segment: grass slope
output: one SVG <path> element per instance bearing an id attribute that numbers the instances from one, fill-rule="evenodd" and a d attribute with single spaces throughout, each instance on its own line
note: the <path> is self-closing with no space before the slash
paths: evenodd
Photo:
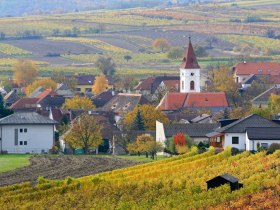
<path id="1" fill-rule="evenodd" d="M 29 159 L 32 156 L 30 155 L 0 155 L 0 172 L 4 172 L 12 170 L 26 166 L 30 164 Z"/>

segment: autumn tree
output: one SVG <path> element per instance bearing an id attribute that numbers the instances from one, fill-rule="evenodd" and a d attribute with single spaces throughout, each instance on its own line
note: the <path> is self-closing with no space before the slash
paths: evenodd
<path id="1" fill-rule="evenodd" d="M 13 77 L 17 84 L 21 86 L 25 86 L 31 84 L 37 78 L 38 74 L 38 69 L 34 62 L 29 60 L 20 60 L 13 66 L 14 73 Z"/>
<path id="2" fill-rule="evenodd" d="M 145 104 L 145 105 L 138 106 L 133 109 L 132 111 L 128 112 L 125 118 L 124 119 L 124 125 L 128 128 L 132 129 L 133 128 L 133 124 L 136 118 L 138 111 L 140 111 L 142 118 L 143 116 L 144 126 L 147 131 L 148 130 L 155 130 L 156 126 L 156 120 L 157 120 L 163 123 L 169 123 L 169 121 L 166 115 L 166 114 L 159 110 L 154 106 Z"/>
<path id="3" fill-rule="evenodd" d="M 128 144 L 127 148 L 130 153 L 137 153 L 140 155 L 141 153 L 145 153 L 147 158 L 148 156 L 148 154 L 150 154 L 152 159 L 154 159 L 156 156 L 157 152 L 159 152 L 163 150 L 163 147 L 161 143 L 157 142 L 156 142 L 154 138 L 148 135 L 144 134 L 138 136 L 135 142 Z"/>
<path id="4" fill-rule="evenodd" d="M 152 44 L 152 46 L 154 49 L 158 49 L 162 52 L 163 52 L 169 49 L 170 48 L 170 44 L 169 43 L 166 39 L 162 38 L 157 38 L 159 39 L 155 39 Z"/>
<path id="5" fill-rule="evenodd" d="M 102 135 L 101 133 L 102 127 L 98 121 L 92 116 L 91 116 L 86 113 L 84 113 L 74 121 L 70 129 L 69 133 L 66 134 L 65 138 L 65 142 L 69 144 L 72 148 L 80 148 L 84 149 L 85 153 L 88 153 L 89 149 L 93 149 L 97 148 L 101 143 L 102 145 Z"/>
<path id="6" fill-rule="evenodd" d="M 57 83 L 50 79 L 49 79 L 45 78 L 47 79 L 42 79 L 35 81 L 31 84 L 27 86 L 26 91 L 26 95 L 29 95 L 35 90 L 37 89 L 35 88 L 42 87 L 46 89 L 50 89 L 55 90 L 57 87 Z"/>
<path id="7" fill-rule="evenodd" d="M 96 67 L 105 75 L 108 76 L 112 76 L 114 75 L 116 70 L 116 66 L 112 58 L 111 57 L 107 57 L 101 56 L 100 57 L 99 56 L 95 62 Z"/>
<path id="8" fill-rule="evenodd" d="M 95 81 L 92 88 L 92 93 L 93 91 L 94 95 L 99 95 L 97 94 L 101 93 L 107 89 L 108 89 L 109 83 L 108 85 L 108 81 L 105 75 L 104 74 L 100 74 L 102 75 L 96 76 Z"/>
<path id="9" fill-rule="evenodd" d="M 84 97 L 76 96 L 71 99 L 66 99 L 64 105 L 63 103 L 63 108 L 70 109 L 83 109 L 88 110 L 95 109 L 95 107 L 92 101 L 87 97 Z"/>
<path id="10" fill-rule="evenodd" d="M 234 106 L 234 107 L 238 107 L 240 100 L 241 97 L 240 97 L 238 84 L 235 82 L 233 73 L 232 72 L 227 66 L 223 65 L 222 65 L 217 69 L 213 70 L 210 76 L 212 81 L 211 80 L 210 91 L 211 89 L 214 91 L 219 91 L 226 92 L 228 97 L 230 101 Z"/>
<path id="11" fill-rule="evenodd" d="M 194 144 L 192 139 L 188 136 L 181 132 L 177 133 L 173 138 L 173 139 L 176 150 L 177 153 L 179 154 L 183 154 L 189 151 L 189 148 Z"/>

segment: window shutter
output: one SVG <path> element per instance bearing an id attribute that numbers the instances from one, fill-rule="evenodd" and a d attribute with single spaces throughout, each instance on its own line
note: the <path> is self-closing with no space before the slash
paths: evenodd
<path id="1" fill-rule="evenodd" d="M 17 147 L 18 143 L 18 129 L 15 129 L 15 144 Z"/>

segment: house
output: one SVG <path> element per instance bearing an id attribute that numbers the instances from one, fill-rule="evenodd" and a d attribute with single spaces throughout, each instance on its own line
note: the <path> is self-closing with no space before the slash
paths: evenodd
<path id="1" fill-rule="evenodd" d="M 253 107 L 264 108 L 268 107 L 269 99 L 272 94 L 279 95 L 280 95 L 280 86 L 274 86 L 257 96 L 253 99 L 251 100 Z"/>
<path id="2" fill-rule="evenodd" d="M 242 118 L 231 123 L 223 127 L 218 128 L 211 132 L 206 135 L 209 139 L 209 145 L 217 148 L 224 149 L 228 146 L 238 148 L 236 149 L 243 150 L 250 150 L 251 148 L 246 141 L 247 135 L 247 129 L 251 127 L 258 128 L 270 128 L 268 127 L 276 128 L 280 129 L 280 125 L 274 122 L 255 114 L 253 114 L 243 118 Z"/>
<path id="3" fill-rule="evenodd" d="M 94 84 L 96 75 L 80 75 L 76 77 L 77 80 L 76 91 L 80 93 L 91 93 L 92 91 L 92 87 Z M 109 84 L 108 89 L 113 88 L 113 79 L 111 77 L 107 76 L 108 84 Z"/>
<path id="4" fill-rule="evenodd" d="M 208 138 L 207 138 L 206 134 L 219 127 L 219 123 L 203 123 L 183 124 L 164 124 L 158 121 L 156 123 L 156 140 L 164 144 L 167 139 L 171 137 L 172 137 L 178 133 L 183 133 L 189 136 L 193 139 L 195 143 L 204 142 L 208 142 Z"/>
<path id="5" fill-rule="evenodd" d="M 254 151 L 258 150 L 257 149 L 257 145 L 259 144 L 262 148 L 268 149 L 269 147 L 272 143 L 276 143 L 280 144 L 280 127 L 265 127 L 261 128 L 255 127 L 250 127 L 246 129 L 246 140 L 247 150 Z"/>
<path id="6" fill-rule="evenodd" d="M 236 82 L 241 84 L 252 75 L 260 75 L 265 76 L 263 75 L 274 76 L 279 76 L 280 74 L 280 63 L 273 62 L 257 63 L 248 63 L 244 61 L 243 63 L 239 63 L 234 66 L 233 69 L 234 75 Z"/>
<path id="7" fill-rule="evenodd" d="M 75 96 L 74 95 L 73 91 L 69 88 L 65 84 L 61 83 L 62 84 L 58 84 L 57 89 L 55 91 L 56 94 L 63 97 L 67 98 L 71 98 Z"/>
<path id="8" fill-rule="evenodd" d="M 239 183 L 237 178 L 229 174 L 225 173 L 225 174 L 217 176 L 212 179 L 211 179 L 206 182 L 207 184 L 207 190 L 212 189 L 210 188 L 215 188 L 223 185 L 226 184 L 230 185 L 231 191 L 237 190 L 244 186 L 242 185 L 244 184 Z"/>
<path id="9" fill-rule="evenodd" d="M 112 99 L 116 94 L 116 92 L 112 89 L 108 89 L 110 90 L 107 90 L 99 94 L 92 97 L 91 99 L 93 103 L 96 107 L 97 108 L 98 108 L 102 107 Z"/>
<path id="10" fill-rule="evenodd" d="M 5 151 L 9 153 L 19 153 L 23 154 L 28 153 L 46 153 L 51 149 L 54 144 L 54 126 L 57 122 L 46 117 L 40 115 L 34 112 L 17 112 L 7 117 L 0 119 L 0 137 L 1 135 L 0 144 L 0 151 L 3 152 Z"/>
<path id="11" fill-rule="evenodd" d="M 143 94 L 143 95 L 147 95 L 151 94 L 153 83 L 155 79 L 155 77 L 148 77 L 148 78 L 141 80 L 137 86 L 135 88 L 136 92 Z"/>
<path id="12" fill-rule="evenodd" d="M 15 90 L 11 90 L 6 96 L 5 94 L 4 100 L 6 104 L 6 107 L 9 107 L 18 100 L 19 100 L 19 97 L 16 91 Z"/>
<path id="13" fill-rule="evenodd" d="M 138 105 L 148 104 L 149 102 L 142 94 L 138 94 L 134 93 L 135 94 L 125 93 L 120 93 L 116 95 L 110 100 L 110 101 L 103 106 L 103 109 L 107 110 L 112 111 L 116 114 L 121 116 L 131 111 Z"/>
<path id="14" fill-rule="evenodd" d="M 157 108 L 163 111 L 168 112 L 172 112 L 184 109 L 194 109 L 192 110 L 204 109 L 212 111 L 214 113 L 224 110 L 229 107 L 228 101 L 224 92 L 201 92 L 200 81 L 201 80 L 200 73 L 200 67 L 197 61 L 195 53 L 190 38 L 189 40 L 189 44 L 182 62 L 180 69 L 180 93 L 172 92 L 167 92 L 160 102 Z"/>

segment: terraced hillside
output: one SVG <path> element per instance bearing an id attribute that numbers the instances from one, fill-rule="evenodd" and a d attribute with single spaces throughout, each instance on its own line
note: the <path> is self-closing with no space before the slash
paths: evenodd
<path id="1" fill-rule="evenodd" d="M 230 148 L 217 155 L 212 147 L 208 152 L 199 155 L 194 147 L 190 153 L 180 156 L 160 161 L 99 174 L 76 179 L 69 177 L 61 181 L 50 181 L 40 178 L 38 185 L 32 186 L 29 182 L 16 185 L 0 188 L 0 203 L 2 208 L 7 209 L 194 209 L 198 208 L 203 209 L 224 209 L 235 206 L 244 209 L 247 205 L 252 209 L 262 207 L 265 209 L 275 209 L 279 208 L 280 183 L 280 150 L 271 155 L 267 155 L 263 152 L 252 154 L 245 152 L 232 157 Z M 214 177 L 224 173 L 228 173 L 239 178 L 244 185 L 241 189 L 231 192 L 229 186 L 225 185 L 214 189 L 206 190 L 206 181 Z M 263 195 L 277 202 L 272 203 L 267 200 L 257 198 L 262 196 Z"/>

